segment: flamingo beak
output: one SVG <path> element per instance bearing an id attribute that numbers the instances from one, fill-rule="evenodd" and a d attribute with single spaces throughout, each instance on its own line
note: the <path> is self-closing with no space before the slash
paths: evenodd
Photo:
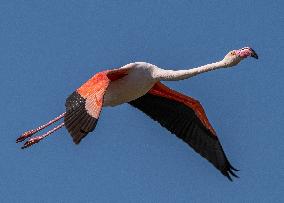
<path id="1" fill-rule="evenodd" d="M 258 56 L 256 52 L 251 48 L 250 47 L 251 53 L 251 57 L 256 58 L 254 59 L 258 59 Z"/>

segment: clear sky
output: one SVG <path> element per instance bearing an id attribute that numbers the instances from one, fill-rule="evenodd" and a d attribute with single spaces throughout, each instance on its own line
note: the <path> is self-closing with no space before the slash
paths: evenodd
<path id="1" fill-rule="evenodd" d="M 1 137 L 0 198 L 1 202 L 133 202 L 239 202 L 244 201 L 267 202 L 283 202 L 284 162 L 284 144 L 283 133 L 284 111 L 283 105 L 284 95 L 284 72 L 283 61 L 284 1 L 128 1 L 10 1 L 0 0 L 0 29 Z M 209 163 L 194 152 L 188 146 L 137 110 L 126 104 L 113 108 L 104 109 L 95 131 L 85 138 L 79 146 L 74 145 L 65 128 L 61 130 L 32 148 L 23 151 L 14 141 L 23 131 L 37 126 L 63 112 L 66 97 L 95 73 L 102 70 L 118 67 L 133 61 L 146 61 L 163 68 L 182 69 L 205 64 L 219 60 L 230 50 L 245 46 L 252 46 L 259 55 L 259 60 L 248 59 L 235 68 L 218 70 L 183 81 L 165 83 L 170 87 L 200 100 L 218 134 L 224 149 L 233 166 L 239 169 L 240 178 L 231 183 L 224 177 Z"/>

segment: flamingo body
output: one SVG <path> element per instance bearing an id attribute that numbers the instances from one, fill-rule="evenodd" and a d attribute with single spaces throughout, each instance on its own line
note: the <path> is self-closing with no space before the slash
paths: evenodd
<path id="1" fill-rule="evenodd" d="M 148 92 L 154 85 L 157 81 L 153 76 L 154 70 L 157 67 L 149 63 L 143 62 L 138 62 L 134 63 L 131 63 L 119 69 L 113 70 L 113 72 L 108 74 L 112 77 L 111 74 L 116 75 L 120 73 L 120 71 L 125 71 L 125 75 L 120 78 L 115 77 L 115 80 L 111 81 L 105 93 L 104 98 L 103 106 L 115 106 L 132 101 L 142 96 Z"/>
<path id="2" fill-rule="evenodd" d="M 79 144 L 86 135 L 94 130 L 98 121 L 102 108 L 108 106 L 116 106 L 124 103 L 128 103 L 141 111 L 157 122 L 186 143 L 215 166 L 218 170 L 230 180 L 232 180 L 231 176 L 238 177 L 233 171 L 238 171 L 232 167 L 223 150 L 216 133 L 209 121 L 202 106 L 199 101 L 191 97 L 184 95 L 165 86 L 159 81 L 169 81 L 186 79 L 202 73 L 221 68 L 227 68 L 237 65 L 240 61 L 249 56 L 256 58 L 258 57 L 254 50 L 248 47 L 242 49 L 230 51 L 223 60 L 210 64 L 187 70 L 181 70 L 175 71 L 162 69 L 150 63 L 141 62 L 131 63 L 117 69 L 103 71 L 96 74 L 70 95 L 66 100 L 65 106 L 67 111 L 46 124 L 22 134 L 16 141 L 20 142 L 52 124 L 64 117 L 64 122 L 45 134 L 32 138 L 24 144 L 23 148 L 33 145 L 65 125 L 66 128 L 72 137 L 75 144 Z"/>

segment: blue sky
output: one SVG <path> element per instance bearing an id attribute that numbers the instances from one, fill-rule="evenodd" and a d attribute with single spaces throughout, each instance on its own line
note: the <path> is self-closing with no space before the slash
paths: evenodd
<path id="1" fill-rule="evenodd" d="M 284 169 L 284 147 L 283 134 L 284 108 L 283 76 L 284 30 L 284 1 L 109 1 L 7 1 L 2 0 L 0 4 L 0 45 L 1 120 L 0 124 L 1 134 L 0 202 L 55 202 L 190 202 L 239 202 L 243 201 L 270 202 L 284 201 L 283 193 Z M 258 52 L 260 60 L 248 59 L 235 68 L 219 70 L 201 75 L 185 81 L 165 83 L 170 87 L 200 100 L 218 134 L 224 149 L 232 164 L 241 171 L 237 174 L 241 177 L 232 183 L 225 178 L 212 166 L 182 142 L 140 112 L 126 104 L 113 108 L 104 109 L 95 132 L 90 134 L 79 146 L 74 146 L 65 128 L 28 150 L 21 150 L 19 145 L 15 145 L 15 140 L 23 131 L 37 126 L 63 112 L 66 97 L 96 72 L 106 69 L 115 68 L 134 61 L 146 61 L 163 68 L 178 69 L 187 68 L 205 64 L 219 60 L 230 50 L 250 45 Z"/>

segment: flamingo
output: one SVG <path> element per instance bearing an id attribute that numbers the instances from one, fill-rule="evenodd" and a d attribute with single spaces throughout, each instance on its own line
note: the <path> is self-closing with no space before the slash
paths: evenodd
<path id="1" fill-rule="evenodd" d="M 161 81 L 175 81 L 187 79 L 197 75 L 203 73 L 221 68 L 227 68 L 232 67 L 238 64 L 244 59 L 248 57 L 253 57 L 258 59 L 256 52 L 251 47 L 243 47 L 245 48 L 230 51 L 223 59 L 217 62 L 186 70 L 166 70 L 149 63 L 141 62 L 130 63 L 118 69 L 106 70 L 96 74 L 81 86 L 68 97 L 65 104 L 66 110 L 67 111 L 45 124 L 34 129 L 24 132 L 15 142 L 21 142 L 63 118 L 63 122 L 44 134 L 29 139 L 21 148 L 26 148 L 32 146 L 64 126 L 65 126 L 72 137 L 75 144 L 79 144 L 84 137 L 95 129 L 101 111 L 103 107 L 121 105 L 119 104 L 127 103 L 143 112 L 186 143 L 202 156 L 210 162 L 225 176 L 232 181 L 232 176 L 238 177 L 234 171 L 238 171 L 230 163 L 226 156 L 215 131 L 209 122 L 204 110 L 199 101 L 191 97 L 182 94 L 165 86 Z"/>

